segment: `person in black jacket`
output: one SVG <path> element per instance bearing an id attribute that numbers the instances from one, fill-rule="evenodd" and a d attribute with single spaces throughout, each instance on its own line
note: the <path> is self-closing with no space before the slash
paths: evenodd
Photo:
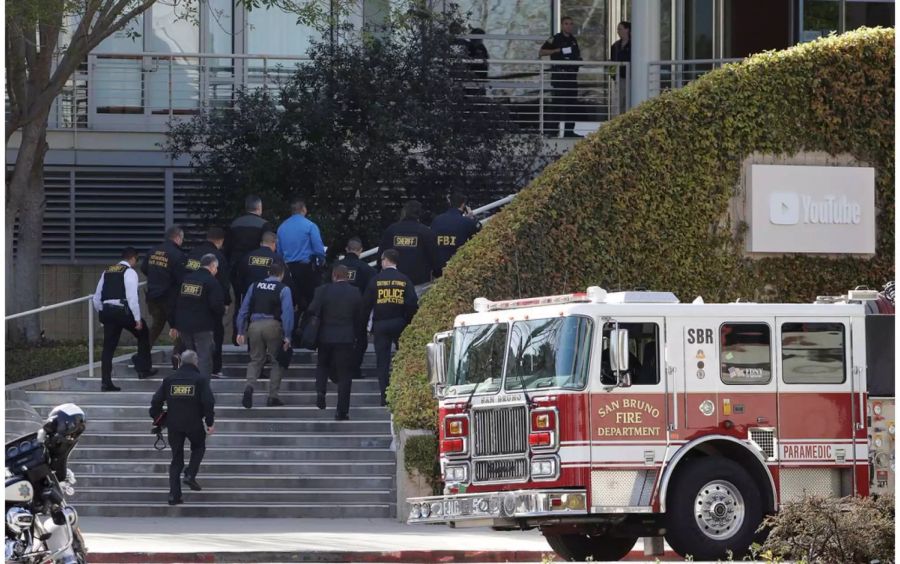
<path id="1" fill-rule="evenodd" d="M 263 234 L 274 229 L 270 223 L 261 217 L 262 213 L 262 200 L 258 196 L 250 195 L 245 198 L 245 213 L 237 218 L 231 223 L 225 239 L 223 248 L 225 256 L 231 268 L 230 276 L 232 285 L 235 289 L 235 304 L 240 304 L 242 297 L 237 293 L 246 291 L 246 286 L 241 286 L 238 282 L 238 267 L 246 254 L 255 250 L 260 246 Z M 233 341 L 236 345 L 236 330 L 233 334 Z M 236 319 L 236 310 L 233 321 Z"/>
<path id="2" fill-rule="evenodd" d="M 416 293 L 412 281 L 395 267 L 399 259 L 397 251 L 389 249 L 382 253 L 382 262 L 383 270 L 371 281 L 364 297 L 364 319 L 367 319 L 371 311 L 373 318 L 373 329 L 377 371 L 381 394 L 381 406 L 386 405 L 386 390 L 389 383 L 392 345 L 396 345 L 402 332 L 415 315 L 418 306 Z"/>
<path id="3" fill-rule="evenodd" d="M 284 263 L 283 258 L 276 253 L 277 235 L 273 231 L 268 231 L 263 234 L 259 247 L 244 255 L 241 263 L 237 265 L 236 272 L 235 301 L 236 305 L 234 313 L 235 340 L 237 335 L 237 316 L 239 308 L 250 286 L 268 277 L 271 265 L 275 262 Z M 286 270 L 283 282 L 293 293 L 293 281 L 290 270 Z"/>
<path id="4" fill-rule="evenodd" d="M 132 247 L 126 247 L 122 253 L 120 262 L 107 268 L 101 276 L 91 302 L 98 313 L 104 330 L 103 349 L 101 359 L 101 391 L 120 391 L 112 382 L 112 359 L 120 338 L 122 330 L 127 330 L 137 339 L 138 351 L 132 358 L 139 378 L 143 379 L 156 374 L 157 370 L 152 368 L 147 325 L 142 321 L 138 291 L 138 276 L 134 268 L 137 262 L 137 251 Z"/>
<path id="5" fill-rule="evenodd" d="M 338 398 L 335 420 L 348 420 L 351 386 L 354 369 L 354 361 L 356 342 L 365 333 L 364 324 L 362 298 L 357 289 L 349 284 L 347 266 L 337 265 L 332 270 L 332 283 L 317 287 L 309 310 L 310 314 L 316 316 L 319 320 L 317 369 L 316 376 L 317 408 L 325 409 L 326 384 L 329 378 L 338 384 Z"/>
<path id="6" fill-rule="evenodd" d="M 577 102 L 578 92 L 577 74 L 580 67 L 573 65 L 557 65 L 550 67 L 551 74 L 550 79 L 551 84 L 552 106 L 547 113 L 560 115 L 559 121 L 564 122 L 564 137 L 582 137 L 574 132 L 574 121 L 570 121 L 572 117 L 573 109 Z M 540 49 L 539 53 L 541 57 L 548 56 L 555 61 L 581 61 L 580 49 L 574 33 L 575 26 L 573 18 L 563 17 L 561 21 L 562 31 L 554 35 L 545 42 Z"/>
<path id="7" fill-rule="evenodd" d="M 618 62 L 631 63 L 631 23 L 628 21 L 621 21 L 617 27 L 617 32 L 619 39 L 611 45 L 610 54 L 610 60 Z M 623 65 L 619 70 L 618 77 L 618 100 L 619 102 L 618 113 L 624 112 L 627 107 L 627 74 L 626 69 Z"/>
<path id="8" fill-rule="evenodd" d="M 399 261 L 396 268 L 405 274 L 417 285 L 431 281 L 432 275 L 439 276 L 441 272 L 437 266 L 435 236 L 431 229 L 419 222 L 422 206 L 418 201 L 413 200 L 406 203 L 403 210 L 402 219 L 388 227 L 382 235 L 379 247 L 379 252 L 389 249 L 396 249 L 399 254 Z"/>
<path id="9" fill-rule="evenodd" d="M 206 435 L 214 433 L 214 412 L 215 400 L 208 379 L 202 375 L 198 369 L 198 356 L 193 350 L 187 350 L 182 353 L 180 366 L 176 372 L 166 377 L 152 397 L 150 415 L 155 421 L 163 412 L 163 403 L 167 407 L 165 424 L 168 429 L 168 438 L 172 453 L 172 458 L 169 471 L 169 490 L 168 505 L 174 505 L 183 503 L 180 479 L 184 464 L 184 443 L 187 438 L 191 444 L 191 457 L 183 480 L 192 490 L 199 491 L 201 487 L 196 479 L 205 451 Z"/>
<path id="10" fill-rule="evenodd" d="M 152 348 L 161 333 L 171 314 L 175 299 L 183 277 L 185 273 L 186 256 L 181 249 L 184 237 L 184 230 L 178 226 L 172 226 L 166 232 L 166 241 L 149 251 L 142 262 L 141 271 L 147 276 L 146 302 L 152 321 L 149 332 L 149 341 Z"/>
<path id="11" fill-rule="evenodd" d="M 197 351 L 200 370 L 205 377 L 210 377 L 214 342 L 213 332 L 216 318 L 221 318 L 224 314 L 224 295 L 221 285 L 215 277 L 218 270 L 218 262 L 214 254 L 206 254 L 201 259 L 201 268 L 187 275 L 182 282 L 174 311 L 170 319 L 170 335 L 174 338 L 181 338 L 186 348 Z"/>
<path id="12" fill-rule="evenodd" d="M 370 281 L 378 273 L 366 262 L 358 257 L 363 251 L 363 246 L 361 240 L 357 237 L 349 238 L 346 248 L 346 255 L 336 263 L 347 267 L 349 280 L 350 284 L 357 288 L 362 296 Z M 362 378 L 361 365 L 368 344 L 368 340 L 363 333 L 362 338 L 358 339 L 356 348 L 355 373 L 354 378 Z"/>
<path id="13" fill-rule="evenodd" d="M 470 239 L 478 231 L 478 225 L 470 215 L 470 211 L 466 204 L 467 200 L 466 196 L 456 191 L 449 197 L 450 207 L 446 212 L 437 216 L 432 223 L 431 230 L 435 233 L 437 254 L 436 252 L 438 270 L 442 271 L 445 265 L 458 249 Z"/>
<path id="14" fill-rule="evenodd" d="M 225 307 L 231 305 L 230 278 L 230 271 L 227 260 L 221 250 L 224 244 L 225 232 L 221 227 L 211 227 L 207 232 L 207 239 L 191 250 L 187 257 L 186 270 L 191 273 L 200 269 L 200 261 L 205 254 L 213 254 L 218 260 L 218 269 L 216 277 L 223 289 Z M 217 317 L 213 332 L 214 340 L 214 349 L 212 365 L 212 371 L 213 377 L 222 377 L 222 349 L 224 338 L 224 325 L 222 317 Z"/>

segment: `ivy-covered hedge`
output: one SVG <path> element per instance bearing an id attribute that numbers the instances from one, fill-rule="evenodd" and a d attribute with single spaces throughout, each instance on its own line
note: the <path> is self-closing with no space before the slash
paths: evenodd
<path id="1" fill-rule="evenodd" d="M 894 29 L 864 29 L 775 52 L 768 52 L 710 73 L 680 90 L 656 97 L 602 127 L 549 167 L 452 259 L 441 278 L 423 298 L 417 317 L 402 335 L 388 398 L 398 426 L 435 429 L 437 410 L 426 379 L 425 345 L 436 331 L 449 329 L 456 314 L 470 311 L 475 296 L 503 299 L 570 292 L 596 284 L 611 290 L 639 287 L 674 291 L 683 302 L 701 294 L 707 302 L 732 300 L 741 297 L 757 301 L 811 302 L 817 294 L 836 293 L 862 283 L 877 287 L 894 276 Z M 877 255 L 872 259 L 801 256 L 755 259 L 743 256 L 745 226 L 731 224 L 728 213 L 730 200 L 736 193 L 743 161 L 753 154 L 791 156 L 807 150 L 849 155 L 876 168 Z"/>

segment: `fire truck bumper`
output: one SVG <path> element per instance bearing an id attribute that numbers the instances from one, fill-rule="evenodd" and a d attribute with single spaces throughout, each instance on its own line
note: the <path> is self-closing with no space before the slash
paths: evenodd
<path id="1" fill-rule="evenodd" d="M 483 521 L 507 521 L 513 519 L 583 515 L 587 513 L 587 498 L 585 490 L 556 490 L 527 490 L 450 495 L 406 499 L 411 508 L 407 524 L 443 523 L 454 524 L 458 522 Z"/>

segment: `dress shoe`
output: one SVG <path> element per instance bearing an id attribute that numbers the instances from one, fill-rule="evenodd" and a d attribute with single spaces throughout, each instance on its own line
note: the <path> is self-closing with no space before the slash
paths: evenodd
<path id="1" fill-rule="evenodd" d="M 253 387 L 249 385 L 245 387 L 245 389 L 243 393 L 242 402 L 243 407 L 248 409 L 252 408 L 253 402 Z"/>
<path id="2" fill-rule="evenodd" d="M 143 371 L 139 371 L 138 374 L 138 379 L 144 379 L 149 378 L 157 374 L 158 373 L 158 369 L 149 369 L 151 370 Z"/>
<path id="3" fill-rule="evenodd" d="M 346 421 L 350 420 L 349 415 L 347 414 L 342 415 L 340 414 L 336 414 L 334 418 L 337 421 Z"/>
<path id="4" fill-rule="evenodd" d="M 266 403 L 267 407 L 280 407 L 285 405 L 283 401 L 276 397 L 272 398 L 268 398 Z"/>
<path id="5" fill-rule="evenodd" d="M 194 477 L 185 475 L 183 479 L 183 483 L 189 486 L 191 490 L 196 491 L 201 491 L 202 489 L 201 487 Z"/>
<path id="6" fill-rule="evenodd" d="M 103 384 L 101 387 L 101 391 L 104 392 L 117 392 L 121 390 L 121 388 L 110 383 L 111 384 Z"/>
<path id="7" fill-rule="evenodd" d="M 173 353 L 171 359 L 172 368 L 176 370 L 178 369 L 180 364 L 181 358 L 180 354 L 177 354 Z"/>
<path id="8" fill-rule="evenodd" d="M 179 504 L 183 504 L 183 500 L 181 496 L 177 497 L 173 495 L 169 495 L 168 500 L 168 505 L 173 506 Z"/>
<path id="9" fill-rule="evenodd" d="M 323 394 L 317 394 L 316 405 L 318 409 L 322 410 L 326 409 L 325 395 Z"/>

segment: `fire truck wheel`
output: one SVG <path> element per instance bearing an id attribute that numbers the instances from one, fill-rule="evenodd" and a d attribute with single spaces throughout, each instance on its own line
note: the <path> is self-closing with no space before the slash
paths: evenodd
<path id="1" fill-rule="evenodd" d="M 543 532 L 549 545 L 558 555 L 567 561 L 586 561 L 590 556 L 593 561 L 616 561 L 628 555 L 637 541 L 637 537 L 613 537 L 606 535 L 568 534 L 554 534 Z"/>
<path id="2" fill-rule="evenodd" d="M 737 463 L 729 459 L 717 457 L 705 457 L 687 461 L 678 470 L 668 490 L 666 524 L 667 528 L 666 541 L 678 553 L 683 556 L 691 555 L 698 560 L 714 560 L 727 557 L 729 551 L 737 558 L 742 558 L 753 541 L 763 516 L 760 493 L 751 476 Z"/>

